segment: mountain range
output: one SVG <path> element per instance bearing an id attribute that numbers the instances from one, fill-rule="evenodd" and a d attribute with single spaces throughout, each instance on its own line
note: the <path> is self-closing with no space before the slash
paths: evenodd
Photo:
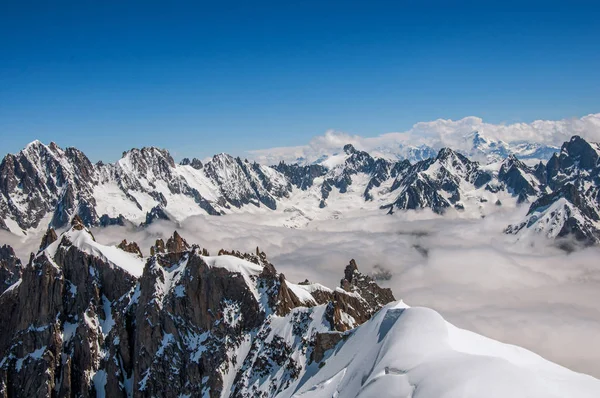
<path id="1" fill-rule="evenodd" d="M 506 226 L 505 232 L 520 239 L 540 235 L 553 239 L 571 236 L 586 244 L 596 244 L 600 238 L 599 145 L 574 136 L 545 162 L 528 165 L 513 154 L 492 163 L 480 163 L 450 148 L 443 148 L 428 158 L 414 162 L 407 159 L 392 161 L 360 150 L 347 143 L 338 154 L 311 164 L 288 164 L 283 162 L 269 166 L 221 153 L 204 162 L 197 159 L 183 159 L 178 165 L 166 150 L 151 147 L 126 151 L 120 160 L 111 164 L 100 162 L 92 164 L 83 152 L 75 148 L 62 149 L 54 143 L 47 145 L 35 140 L 19 153 L 6 155 L 0 164 L 0 228 L 19 234 L 26 234 L 34 230 L 44 231 L 49 227 L 59 230 L 67 227 L 74 216 L 78 215 L 86 227 L 116 225 L 145 226 L 157 219 L 168 219 L 178 222 L 192 215 L 202 214 L 214 216 L 243 212 L 285 214 L 285 227 L 302 227 L 314 219 L 337 217 L 342 212 L 363 209 L 392 213 L 411 210 L 428 209 L 437 214 L 455 213 L 474 218 L 484 217 L 500 209 L 528 206 L 527 216 L 521 222 Z M 471 137 L 482 148 L 493 147 L 476 133 Z"/>
<path id="2" fill-rule="evenodd" d="M 515 141 L 507 142 L 488 138 L 478 131 L 475 131 L 465 135 L 455 143 L 453 149 L 471 159 L 485 164 L 500 161 L 510 155 L 514 155 L 531 164 L 548 159 L 560 149 L 554 146 L 540 143 L 521 141 Z M 375 147 L 371 152 L 377 156 L 392 160 L 408 160 L 413 163 L 433 157 L 444 147 L 439 144 L 404 144 L 400 143 L 396 145 L 384 145 Z M 331 155 L 321 154 L 316 163 L 322 162 Z M 306 159 L 302 158 L 297 161 L 306 163 Z"/>
<path id="3" fill-rule="evenodd" d="M 250 254 L 224 248 L 215 253 L 187 241 L 176 231 L 167 239 L 157 238 L 147 254 L 134 242 L 125 240 L 114 246 L 101 244 L 93 236 L 96 229 L 115 224 L 141 230 L 160 219 L 178 222 L 194 214 L 217 217 L 238 212 L 282 219 L 286 227 L 302 228 L 313 220 L 341 217 L 346 212 L 374 211 L 392 215 L 399 212 L 430 211 L 432 217 L 458 216 L 479 219 L 500 210 L 528 210 L 520 222 L 506 225 L 504 232 L 519 239 L 541 236 L 549 239 L 572 238 L 584 244 L 597 244 L 600 238 L 600 146 L 575 135 L 545 161 L 530 166 L 512 154 L 492 163 L 479 163 L 460 152 L 446 147 L 419 161 L 389 160 L 345 144 L 338 153 L 316 163 L 263 165 L 221 153 L 208 160 L 183 159 L 178 165 L 166 150 L 155 148 L 130 149 L 115 164 L 91 163 L 82 151 L 34 142 L 18 153 L 7 155 L 0 164 L 0 226 L 16 234 L 35 236 L 34 231 L 44 232 L 38 248 L 23 262 L 7 244 L 0 249 L 0 396 L 81 397 L 370 397 L 507 397 L 597 397 L 600 393 L 600 381 L 549 362 L 534 353 L 454 327 L 433 309 L 408 306 L 371 276 L 362 273 L 354 260 L 340 266 L 340 284 L 329 288 L 315 281 L 289 281 L 258 247 Z"/>
<path id="4" fill-rule="evenodd" d="M 422 128 L 417 128 L 413 131 L 402 133 L 390 133 L 375 137 L 367 138 L 329 131 L 323 136 L 316 137 L 306 146 L 274 148 L 248 151 L 253 158 L 264 163 L 277 163 L 282 160 L 288 163 L 311 164 L 319 164 L 327 161 L 327 159 L 340 153 L 344 144 L 350 143 L 365 150 L 375 157 L 379 157 L 394 161 L 406 159 L 413 163 L 433 157 L 443 148 L 448 147 L 472 159 L 484 164 L 500 161 L 510 155 L 514 155 L 532 165 L 540 161 L 546 161 L 554 153 L 559 151 L 560 147 L 552 144 L 556 141 L 547 138 L 540 141 L 540 134 L 533 134 L 533 140 L 529 141 L 514 137 L 507 141 L 491 137 L 476 129 L 463 132 L 470 127 L 479 127 L 489 131 L 491 126 L 476 123 L 470 123 L 466 120 L 457 121 L 458 125 L 466 121 L 466 125 L 459 127 L 448 121 L 439 121 L 428 123 Z M 508 136 L 514 136 L 515 130 L 526 129 L 532 126 L 511 125 Z M 496 130 L 495 135 L 504 135 Z M 439 126 L 432 126 L 439 122 Z"/>

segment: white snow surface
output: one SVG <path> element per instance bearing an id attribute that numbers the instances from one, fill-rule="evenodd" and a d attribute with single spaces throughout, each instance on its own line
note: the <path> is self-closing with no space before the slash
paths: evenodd
<path id="1" fill-rule="evenodd" d="M 308 289 L 303 289 L 305 288 L 301 285 L 297 285 L 286 281 L 286 284 L 289 289 L 300 299 L 302 303 L 309 304 L 316 304 L 316 302 L 311 293 Z"/>
<path id="2" fill-rule="evenodd" d="M 600 397 L 600 381 L 589 376 L 577 373 L 552 363 L 525 349 L 501 343 L 455 327 L 447 322 L 434 310 L 419 307 L 409 308 L 400 301 L 386 306 L 368 322 L 354 330 L 346 341 L 342 342 L 324 358 L 324 365 L 312 364 L 298 382 L 278 396 L 281 397 L 335 397 L 339 398 L 370 397 L 468 398 L 472 397 L 505 398 L 511 397 L 546 398 L 573 397 Z"/>
<path id="3" fill-rule="evenodd" d="M 560 232 L 568 218 L 572 216 L 582 225 L 586 223 L 585 219 L 580 213 L 578 209 L 574 206 L 566 198 L 560 198 L 545 208 L 536 210 L 526 221 L 529 227 L 522 230 L 522 239 L 535 234 L 541 234 L 549 238 L 556 238 Z"/>
<path id="4" fill-rule="evenodd" d="M 77 247 L 84 252 L 102 259 L 136 277 L 141 277 L 144 267 L 144 260 L 133 254 L 124 251 L 114 246 L 105 246 L 95 241 L 90 233 L 86 230 L 81 230 L 71 229 L 65 233 L 69 240 Z M 59 239 L 49 246 L 46 250 L 50 258 L 54 258 L 54 254 L 61 240 Z"/>

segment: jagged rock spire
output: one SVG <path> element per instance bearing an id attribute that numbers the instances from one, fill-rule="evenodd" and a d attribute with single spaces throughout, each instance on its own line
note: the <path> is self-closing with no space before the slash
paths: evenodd
<path id="1" fill-rule="evenodd" d="M 44 235 L 41 242 L 39 249 L 39 251 L 45 250 L 47 247 L 58 239 L 56 232 L 53 228 L 49 228 Z"/>
<path id="2" fill-rule="evenodd" d="M 165 253 L 165 245 L 163 239 L 160 238 L 156 240 L 154 245 L 150 248 L 150 255 L 153 256 L 157 254 L 164 253 Z"/>
<path id="3" fill-rule="evenodd" d="M 72 219 L 71 221 L 71 225 L 73 229 L 79 230 L 83 230 L 86 228 L 80 216 L 76 214 Z"/>
<path id="4" fill-rule="evenodd" d="M 8 288 L 20 279 L 22 272 L 22 265 L 20 259 L 16 255 L 12 247 L 8 245 L 4 245 L 0 247 L 0 295 Z"/>
<path id="5" fill-rule="evenodd" d="M 166 245 L 166 251 L 170 253 L 181 253 L 190 248 L 190 245 L 181 237 L 177 231 L 174 231 L 173 236 L 168 239 Z"/>
<path id="6" fill-rule="evenodd" d="M 135 242 L 128 243 L 126 239 L 123 239 L 122 241 L 117 247 L 122 250 L 130 253 L 138 255 L 142 259 L 143 255 L 137 243 Z"/>

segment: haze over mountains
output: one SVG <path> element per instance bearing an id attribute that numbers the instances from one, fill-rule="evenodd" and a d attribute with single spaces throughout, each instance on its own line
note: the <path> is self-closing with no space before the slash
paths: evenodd
<path id="1" fill-rule="evenodd" d="M 531 159 L 531 163 L 535 163 L 535 159 L 547 159 L 558 148 L 573 135 L 578 135 L 591 142 L 600 142 L 600 114 L 591 114 L 578 118 L 555 120 L 537 120 L 530 123 L 495 124 L 484 122 L 481 118 L 472 116 L 457 120 L 439 119 L 428 122 L 419 122 L 410 129 L 403 132 L 388 133 L 372 137 L 363 137 L 330 130 L 323 135 L 315 137 L 307 145 L 250 151 L 250 155 L 260 163 L 275 164 L 282 160 L 288 163 L 306 163 L 319 162 L 336 153 L 346 144 L 351 143 L 356 147 L 378 157 L 383 157 L 390 160 L 407 159 L 412 162 L 431 157 L 444 147 L 448 147 L 482 163 L 499 160 L 513 153 L 522 160 Z"/>

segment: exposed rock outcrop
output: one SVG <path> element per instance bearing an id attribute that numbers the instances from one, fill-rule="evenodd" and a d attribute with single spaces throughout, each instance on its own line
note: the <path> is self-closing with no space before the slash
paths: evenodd
<path id="1" fill-rule="evenodd" d="M 44 235 L 41 242 L 39 249 L 39 251 L 41 251 L 47 248 L 47 247 L 58 239 L 56 232 L 53 228 L 49 228 Z"/>
<path id="2" fill-rule="evenodd" d="M 519 223 L 508 226 L 504 232 L 514 234 L 523 234 L 532 232 L 544 235 L 550 239 L 572 237 L 586 245 L 600 243 L 600 229 L 596 226 L 600 218 L 600 181 L 598 177 L 600 173 L 600 145 L 587 142 L 578 136 L 573 136 L 570 141 L 563 144 L 560 154 L 554 154 L 546 165 L 545 172 L 538 166 L 536 174 L 545 179 L 548 189 L 531 202 L 526 219 Z"/>
<path id="3" fill-rule="evenodd" d="M 16 255 L 12 247 L 8 245 L 4 245 L 0 247 L 0 295 L 6 291 L 9 287 L 18 282 L 21 276 L 23 269 L 20 259 Z"/>
<path id="4" fill-rule="evenodd" d="M 319 361 L 344 338 L 342 333 L 366 320 L 393 296 L 358 271 L 354 260 L 346 269 L 341 288 L 331 290 L 317 284 L 292 285 L 275 268 L 260 249 L 251 254 L 234 253 L 211 257 L 197 246 L 190 246 L 176 231 L 166 244 L 159 240 L 144 267 L 140 260 L 121 258 L 126 263 L 113 263 L 106 259 L 112 248 L 97 244 L 79 217 L 74 217 L 71 228 L 58 238 L 58 247 L 38 252 L 27 267 L 21 267 L 9 246 L 0 248 L 1 270 L 12 270 L 13 284 L 0 297 L 0 396 L 176 396 L 181 395 L 219 397 L 273 396 L 298 379 L 310 361 Z M 139 254 L 137 245 L 123 241 L 120 248 Z"/>
<path id="5" fill-rule="evenodd" d="M 130 253 L 135 254 L 141 258 L 143 257 L 143 255 L 137 243 L 135 242 L 130 242 L 129 244 L 125 238 L 117 247 L 122 250 Z"/>

